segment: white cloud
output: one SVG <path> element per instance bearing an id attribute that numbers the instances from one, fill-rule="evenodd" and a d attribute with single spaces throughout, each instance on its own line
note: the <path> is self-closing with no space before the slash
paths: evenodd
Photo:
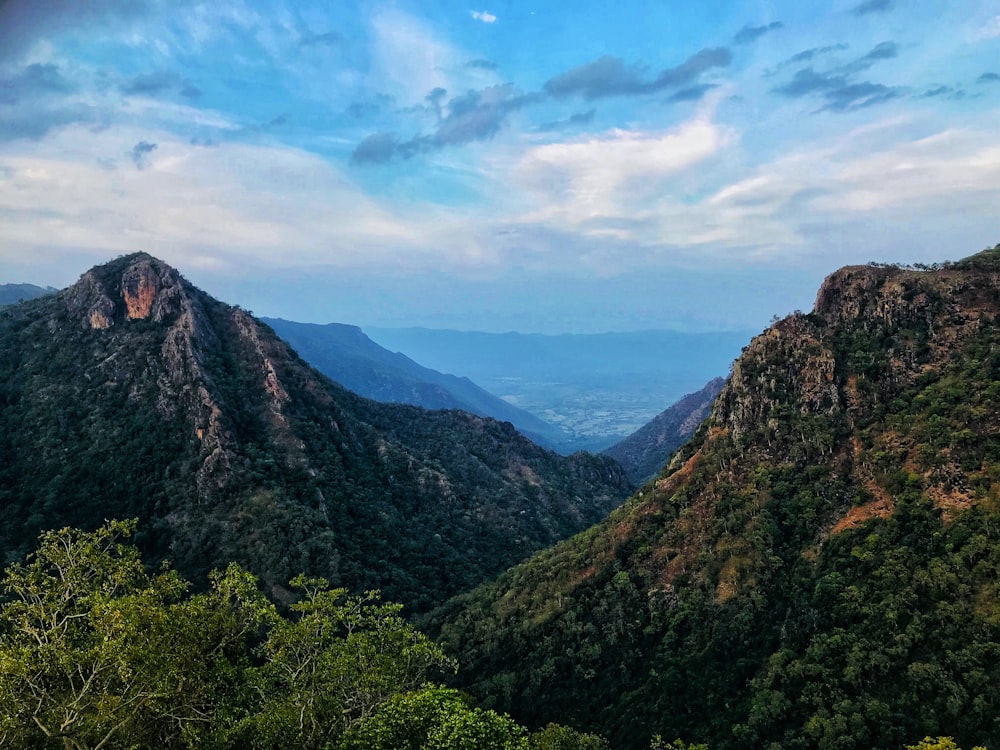
<path id="1" fill-rule="evenodd" d="M 996 15 L 984 22 L 979 28 L 974 31 L 973 36 L 975 40 L 983 40 L 994 39 L 1000 37 L 1000 15 Z"/>
<path id="2" fill-rule="evenodd" d="M 480 21 L 484 23 L 491 24 L 497 21 L 497 16 L 494 15 L 486 11 L 470 11 L 470 14 L 473 19 Z"/>
<path id="3" fill-rule="evenodd" d="M 634 131 L 617 129 L 598 135 L 567 142 L 537 146 L 526 152 L 515 169 L 515 178 L 542 206 L 522 217 L 522 221 L 551 223 L 561 229 L 573 229 L 627 239 L 631 231 L 619 224 L 648 210 L 669 187 L 666 183 L 681 173 L 716 154 L 735 138 L 732 132 L 715 124 L 708 116 L 701 115 L 669 131 Z"/>
<path id="4" fill-rule="evenodd" d="M 0 246 L 0 263 L 20 264 L 26 255 L 40 250 L 65 255 L 107 256 L 143 249 L 181 266 L 209 267 L 229 259 L 237 264 L 300 266 L 319 263 L 343 267 L 390 263 L 396 268 L 475 263 L 475 243 L 455 224 L 460 221 L 427 207 L 388 207 L 366 196 L 361 189 L 319 157 L 296 149 L 233 144 L 199 148 L 163 132 L 117 128 L 96 132 L 73 125 L 14 153 L 0 152 L 0 215 L 4 215 L 4 241 Z M 126 152 L 140 138 L 157 145 L 141 172 L 126 160 Z"/>
<path id="5" fill-rule="evenodd" d="M 450 44 L 438 38 L 426 24 L 397 9 L 382 8 L 373 17 L 375 67 L 373 71 L 373 89 L 380 91 L 390 90 L 404 101 L 410 103 L 421 102 L 427 93 L 438 87 L 451 90 L 452 86 L 449 71 L 460 70 L 468 56 L 459 52 Z"/>

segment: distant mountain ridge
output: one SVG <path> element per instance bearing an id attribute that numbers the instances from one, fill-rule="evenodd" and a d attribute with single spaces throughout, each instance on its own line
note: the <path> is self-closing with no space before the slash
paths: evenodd
<path id="1" fill-rule="evenodd" d="M 647 424 L 631 435 L 602 453 L 616 459 L 625 469 L 632 482 L 637 485 L 644 484 L 662 470 L 673 452 L 689 439 L 708 415 L 712 404 L 725 383 L 725 378 L 717 377 L 710 381 L 699 391 L 689 394 L 662 412 Z"/>
<path id="2" fill-rule="evenodd" d="M 52 287 L 41 287 L 33 284 L 21 283 L 11 283 L 7 284 L 0 284 L 0 307 L 25 301 L 57 292 L 58 290 Z"/>
<path id="3" fill-rule="evenodd" d="M 467 378 L 443 373 L 424 367 L 401 353 L 393 353 L 372 341 L 358 326 L 333 323 L 323 325 L 297 322 L 274 318 L 262 318 L 308 362 L 336 382 L 364 397 L 387 403 L 405 403 L 429 409 L 457 409 L 511 423 L 524 434 L 545 447 L 553 448 L 565 438 L 561 430 L 489 393 Z"/>
<path id="4" fill-rule="evenodd" d="M 429 368 L 463 374 L 490 392 L 564 430 L 571 437 L 563 449 L 604 450 L 636 431 L 670 404 L 703 386 L 708 380 L 725 372 L 756 331 L 739 331 L 695 333 L 663 330 L 586 334 L 551 334 L 493 333 L 416 328 L 404 329 L 365 328 L 365 332 L 379 345 L 403 353 Z"/>
<path id="5" fill-rule="evenodd" d="M 283 584 L 300 571 L 358 591 L 375 589 L 417 612 L 494 575 L 531 553 L 596 522 L 625 497 L 631 487 L 621 468 L 611 458 L 580 455 L 565 458 L 532 444 L 510 425 L 458 411 L 431 412 L 411 406 L 378 403 L 349 392 L 310 367 L 267 326 L 242 309 L 219 302 L 186 281 L 175 269 L 141 252 L 93 268 L 63 292 L 0 309 L 0 556 L 5 563 L 23 557 L 41 530 L 69 525 L 94 528 L 108 518 L 140 518 L 138 541 L 150 558 L 170 557 L 187 577 L 201 581 L 208 570 L 236 560 L 262 577 L 275 597 L 288 597 Z"/>

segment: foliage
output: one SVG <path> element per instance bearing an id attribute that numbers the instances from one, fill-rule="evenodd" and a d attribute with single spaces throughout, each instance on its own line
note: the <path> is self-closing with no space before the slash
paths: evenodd
<path id="1" fill-rule="evenodd" d="M 133 523 L 113 522 L 92 533 L 69 529 L 42 534 L 40 547 L 27 565 L 11 565 L 3 582 L 10 599 L 3 607 L 0 667 L 0 744 L 27 748 L 46 745 L 46 739 L 77 750 L 127 746 L 189 747 L 207 742 L 206 733 L 226 708 L 220 697 L 232 691 L 245 660 L 244 640 L 257 626 L 264 608 L 255 589 L 242 586 L 238 569 L 216 577 L 212 593 L 182 598 L 188 585 L 169 569 L 151 577 L 144 572 L 137 550 L 120 542 L 135 528 Z"/>
<path id="2" fill-rule="evenodd" d="M 950 737 L 939 737 L 935 738 L 927 737 L 915 745 L 908 745 L 905 750 L 961 750 Z M 985 750 L 985 747 L 977 746 L 971 750 Z"/>
<path id="3" fill-rule="evenodd" d="M 396 695 L 382 704 L 373 715 L 347 734 L 342 745 L 343 750 L 529 750 L 525 730 L 508 717 L 470 706 L 469 698 L 456 690 L 426 684 L 421 690 Z"/>
<path id="4" fill-rule="evenodd" d="M 678 453 L 659 479 L 597 526 L 508 571 L 501 578 L 442 607 L 424 622 L 465 666 L 455 682 L 491 707 L 534 725 L 558 719 L 607 736 L 617 749 L 647 748 L 650 735 L 687 738 L 714 748 L 761 747 L 827 750 L 900 747 L 916 738 L 948 733 L 960 744 L 1000 744 L 1000 441 L 1000 282 L 991 270 L 951 266 L 932 272 L 852 266 L 825 283 L 814 313 L 789 316 L 753 341 L 736 365 L 708 423 Z"/>
<path id="5" fill-rule="evenodd" d="M 415 613 L 478 584 L 537 551 L 598 521 L 631 489 L 622 471 L 611 459 L 582 455 L 565 458 L 535 446 L 506 424 L 455 411 L 437 412 L 367 401 L 325 379 L 247 312 L 218 302 L 186 282 L 172 268 L 139 253 L 90 270 L 74 287 L 0 312 L 0 564 L 21 560 L 41 530 L 64 526 L 94 529 L 109 517 L 138 517 L 137 544 L 151 561 L 169 557 L 184 576 L 201 584 L 210 570 L 235 561 L 259 575 L 275 596 L 289 598 L 285 583 L 300 571 L 358 592 L 377 588 Z M 141 271 L 150 281 L 151 308 L 147 317 L 128 317 L 123 292 L 126 277 Z"/>
<path id="6" fill-rule="evenodd" d="M 569 727 L 550 722 L 546 727 L 529 735 L 529 750 L 608 750 L 607 742 L 598 735 L 580 732 Z"/>
<path id="7" fill-rule="evenodd" d="M 708 746 L 703 744 L 689 744 L 680 739 L 676 739 L 672 742 L 668 742 L 659 735 L 655 735 L 650 744 L 650 750 L 708 750 Z"/>
<path id="8" fill-rule="evenodd" d="M 258 748 L 293 747 L 305 750 L 358 746 L 359 738 L 424 731 L 429 747 L 526 748 L 525 730 L 506 717 L 474 708 L 461 693 L 425 683 L 437 670 L 454 668 L 437 647 L 400 618 L 398 605 L 378 603 L 376 591 L 355 598 L 321 580 L 299 577 L 290 584 L 303 593 L 286 618 L 260 594 L 255 577 L 235 565 L 213 575 L 211 591 L 193 596 L 177 573 L 164 567 L 155 576 L 145 572 L 137 549 L 123 541 L 135 530 L 134 522 L 113 521 L 92 533 L 69 528 L 45 533 L 28 563 L 11 565 L 3 582 L 8 596 L 0 612 L 0 746 L 24 748 L 60 747 L 78 750 L 133 748 Z"/>

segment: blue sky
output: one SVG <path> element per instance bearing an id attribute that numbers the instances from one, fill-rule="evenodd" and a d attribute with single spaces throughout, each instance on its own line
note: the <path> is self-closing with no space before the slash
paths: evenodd
<path id="1" fill-rule="evenodd" d="M 760 329 L 774 315 L 810 306 L 822 276 L 847 262 L 927 262 L 964 256 L 1000 241 L 1000 1 L 684 2 L 311 2 L 231 0 L 5 0 L 0 12 L 0 281 L 66 285 L 88 267 L 123 253 L 144 249 L 173 264 L 205 290 L 262 314 L 309 321 L 551 332 L 652 329 Z"/>

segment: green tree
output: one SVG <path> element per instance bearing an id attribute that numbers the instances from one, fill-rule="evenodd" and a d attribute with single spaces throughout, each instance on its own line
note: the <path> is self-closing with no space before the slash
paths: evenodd
<path id="1" fill-rule="evenodd" d="M 209 737 L 245 658 L 245 634 L 255 628 L 267 605 L 237 567 L 215 577 L 211 593 L 181 600 L 188 584 L 168 568 L 153 576 L 145 572 L 137 549 L 121 542 L 133 532 L 135 523 L 114 521 L 92 533 L 68 529 L 43 533 L 39 547 L 25 565 L 11 565 L 3 582 L 9 598 L 0 615 L 0 745 L 27 748 L 55 745 L 74 750 L 145 746 L 170 747 L 209 746 Z M 234 609 L 232 600 L 240 600 L 244 605 Z"/>
<path id="2" fill-rule="evenodd" d="M 530 750 L 608 750 L 608 743 L 599 735 L 584 733 L 556 723 L 549 723 L 545 728 L 531 734 L 529 738 L 529 744 Z"/>
<path id="3" fill-rule="evenodd" d="M 434 669 L 454 669 L 454 665 L 433 642 L 405 622 L 400 615 L 401 605 L 377 602 L 378 592 L 371 591 L 363 596 L 348 596 L 344 589 L 330 589 L 326 580 L 299 576 L 290 583 L 303 597 L 290 607 L 298 616 L 292 620 L 276 620 L 258 653 L 264 664 L 250 671 L 248 681 L 258 707 L 237 726 L 234 735 L 242 744 L 257 747 L 321 748 L 371 717 L 393 695 L 420 687 Z"/>
<path id="4" fill-rule="evenodd" d="M 927 737 L 915 745 L 908 745 L 905 750 L 961 750 L 951 737 L 939 737 L 935 738 Z M 985 750 L 985 748 L 977 746 L 971 750 Z"/>
<path id="5" fill-rule="evenodd" d="M 472 706 L 469 697 L 459 691 L 434 685 L 426 685 L 419 690 L 394 696 L 379 707 L 373 715 L 346 735 L 340 750 L 530 750 L 526 730 L 507 716 Z"/>

